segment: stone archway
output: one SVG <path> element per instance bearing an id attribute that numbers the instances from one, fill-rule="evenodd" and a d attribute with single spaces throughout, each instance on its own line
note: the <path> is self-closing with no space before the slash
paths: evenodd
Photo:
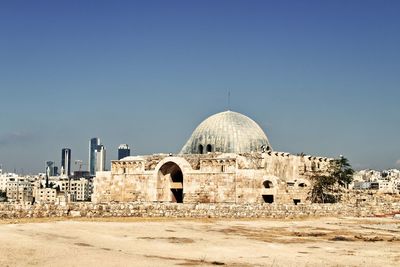
<path id="1" fill-rule="evenodd" d="M 183 173 L 180 167 L 175 163 L 170 161 L 163 164 L 159 169 L 157 177 L 157 201 L 165 201 L 179 203 L 183 203 Z"/>

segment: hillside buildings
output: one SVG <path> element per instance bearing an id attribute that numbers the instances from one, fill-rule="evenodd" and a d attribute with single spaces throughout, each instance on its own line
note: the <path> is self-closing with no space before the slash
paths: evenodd
<path id="1" fill-rule="evenodd" d="M 354 174 L 354 179 L 351 188 L 355 190 L 374 190 L 381 193 L 400 193 L 400 171 L 395 169 L 382 171 L 368 170 L 363 170 L 359 171 Z"/>
<path id="2" fill-rule="evenodd" d="M 93 179 L 89 178 L 75 178 L 64 175 L 60 176 L 52 176 L 48 177 L 47 174 L 41 174 L 33 176 L 22 176 L 12 173 L 0 174 L 0 193 L 4 193 L 5 197 L 0 194 L 1 199 L 0 201 L 4 201 L 20 203 L 61 203 L 71 201 L 90 201 L 93 190 Z"/>

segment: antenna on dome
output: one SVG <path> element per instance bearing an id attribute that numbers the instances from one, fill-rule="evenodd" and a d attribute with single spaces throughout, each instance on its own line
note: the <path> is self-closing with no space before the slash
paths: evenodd
<path id="1" fill-rule="evenodd" d="M 228 88 L 228 112 L 230 109 L 230 91 Z"/>

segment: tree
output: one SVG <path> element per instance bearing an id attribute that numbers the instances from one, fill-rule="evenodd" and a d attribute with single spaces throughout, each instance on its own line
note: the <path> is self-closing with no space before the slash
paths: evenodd
<path id="1" fill-rule="evenodd" d="M 314 203 L 331 203 L 336 202 L 336 198 L 333 194 L 334 188 L 336 181 L 334 177 L 330 175 L 317 175 L 312 177 L 313 187 L 312 185 L 311 196 L 311 201 Z"/>
<path id="2" fill-rule="evenodd" d="M 334 171 L 332 175 L 337 178 L 338 185 L 348 188 L 348 185 L 353 181 L 353 177 L 354 171 L 351 167 L 351 166 L 347 158 L 346 158 L 342 156 L 341 155 L 339 159 L 335 159 L 333 163 L 334 165 Z"/>
<path id="3" fill-rule="evenodd" d="M 325 174 L 320 174 L 316 175 L 311 178 L 313 185 L 311 192 L 311 201 L 315 203 L 333 203 L 338 201 L 340 196 L 341 187 L 348 188 L 348 185 L 352 182 L 353 178 L 354 171 L 349 163 L 348 159 L 341 157 L 332 161 L 328 170 Z"/>

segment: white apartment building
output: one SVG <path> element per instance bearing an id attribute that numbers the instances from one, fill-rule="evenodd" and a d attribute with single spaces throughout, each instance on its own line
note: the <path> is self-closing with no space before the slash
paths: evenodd
<path id="1" fill-rule="evenodd" d="M 52 188 L 37 188 L 34 192 L 35 202 L 38 203 L 55 203 L 57 199 L 57 190 Z"/>
<path id="2" fill-rule="evenodd" d="M 84 178 L 74 179 L 64 178 L 60 178 L 58 181 L 54 181 L 55 185 L 55 187 L 60 189 L 60 192 L 68 192 L 70 196 L 70 200 L 73 201 L 90 201 L 91 197 L 92 189 L 92 184 L 90 180 Z"/>
<path id="3" fill-rule="evenodd" d="M 354 179 L 352 187 L 360 189 L 374 189 L 381 193 L 400 193 L 400 171 L 395 169 L 387 170 L 381 172 L 373 170 L 364 170 L 356 172 L 353 177 Z M 376 188 L 370 186 L 373 184 L 380 184 Z"/>
<path id="4" fill-rule="evenodd" d="M 6 192 L 8 201 L 11 202 L 27 203 L 27 202 L 31 203 L 33 200 L 33 195 L 31 182 L 28 179 L 24 177 L 9 177 L 9 179 L 6 184 Z"/>

